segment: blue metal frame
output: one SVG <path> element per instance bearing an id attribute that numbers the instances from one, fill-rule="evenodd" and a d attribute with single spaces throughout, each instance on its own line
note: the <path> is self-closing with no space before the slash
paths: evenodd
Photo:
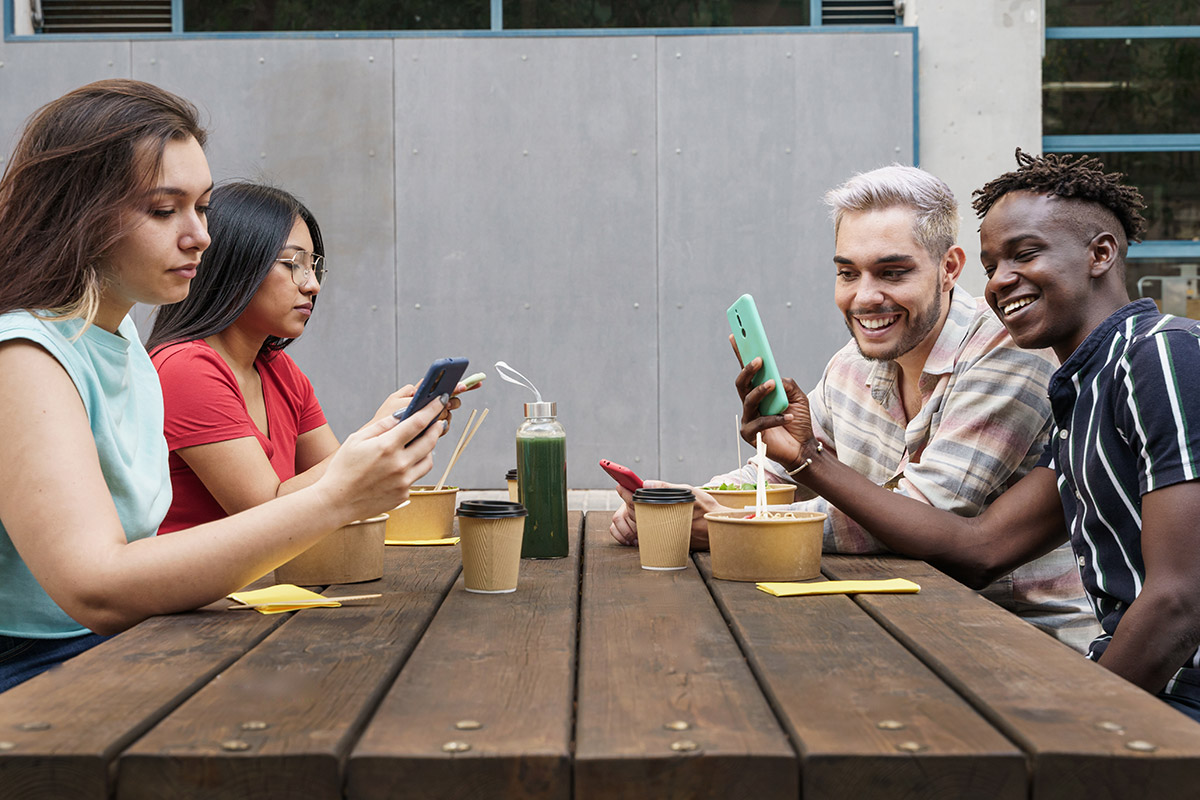
<path id="1" fill-rule="evenodd" d="M 13 0 L 1 0 L 4 11 L 4 41 L 70 41 L 203 39 L 290 38 L 352 38 L 485 37 L 496 36 L 519 37 L 574 36 L 582 37 L 646 35 L 665 36 L 806 32 L 818 27 L 821 32 L 892 33 L 896 28 L 880 25 L 821 25 L 823 0 L 810 0 L 810 26 L 696 28 L 619 28 L 553 29 L 504 29 L 503 24 L 503 0 L 491 0 L 489 9 L 490 27 L 486 29 L 454 30 L 406 30 L 295 32 L 188 32 L 184 30 L 183 0 L 172 0 L 172 33 L 54 34 L 14 35 Z M 902 17 L 896 19 L 896 27 L 904 28 Z"/>
<path id="2" fill-rule="evenodd" d="M 1200 151 L 1200 133 L 1190 134 L 1095 135 L 1071 135 L 1043 136 L 1043 152 L 1159 152 Z M 1200 38 L 1200 26 L 1153 26 L 1115 27 L 1052 27 L 1046 29 L 1044 38 L 1062 40 L 1157 39 Z M 1129 245 L 1128 256 L 1129 260 L 1158 259 L 1200 259 L 1200 242 L 1185 240 L 1153 240 Z"/>
<path id="3" fill-rule="evenodd" d="M 1132 259 L 1152 259 L 1156 260 L 1179 259 L 1200 259 L 1200 242 L 1185 240 L 1152 240 L 1139 243 L 1130 243 L 1127 258 Z"/>
<path id="4" fill-rule="evenodd" d="M 1135 39 L 1200 38 L 1200 26 L 1114 26 L 1112 27 L 1050 27 L 1045 30 L 1045 39 Z"/>
<path id="5" fill-rule="evenodd" d="M 1200 134 L 1144 134 L 1142 135 L 1056 135 L 1043 137 L 1043 152 L 1155 152 L 1178 151 L 1200 151 Z"/>

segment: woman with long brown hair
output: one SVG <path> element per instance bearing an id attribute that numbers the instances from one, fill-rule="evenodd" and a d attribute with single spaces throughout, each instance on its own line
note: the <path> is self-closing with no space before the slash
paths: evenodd
<path id="1" fill-rule="evenodd" d="M 441 424 L 405 445 L 445 410 L 446 397 L 399 424 L 389 415 L 348 437 L 317 481 L 288 495 L 229 517 L 162 537 L 154 536 L 171 500 L 160 385 L 128 312 L 136 302 L 160 305 L 184 299 L 209 241 L 205 216 L 212 181 L 202 147 L 205 137 L 193 106 L 156 86 L 129 80 L 111 80 L 84 86 L 45 106 L 31 118 L 0 181 L 0 462 L 6 466 L 0 486 L 0 691 L 150 616 L 201 607 L 258 578 L 346 523 L 403 503 L 410 485 L 428 471 Z"/>

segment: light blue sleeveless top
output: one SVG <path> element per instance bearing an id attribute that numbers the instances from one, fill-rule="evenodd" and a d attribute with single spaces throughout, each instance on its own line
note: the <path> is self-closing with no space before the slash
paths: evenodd
<path id="1" fill-rule="evenodd" d="M 88 416 L 103 473 L 128 541 L 154 536 L 171 502 L 171 487 L 168 469 L 168 452 L 163 433 L 163 399 L 156 373 L 128 315 L 120 324 L 117 335 L 92 325 L 77 339 L 70 341 L 83 326 L 82 320 L 40 320 L 24 310 L 0 314 L 0 341 L 25 339 L 42 346 L 63 366 L 78 390 Z M 0 635 L 35 638 L 62 638 L 86 634 L 87 630 L 61 610 L 40 587 L 16 551 L 0 519 Z M 39 535 L 53 536 L 60 532 L 46 530 Z"/>

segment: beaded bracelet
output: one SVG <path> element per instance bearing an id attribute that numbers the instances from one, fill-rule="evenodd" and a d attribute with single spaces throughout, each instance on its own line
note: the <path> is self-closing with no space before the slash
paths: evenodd
<path id="1" fill-rule="evenodd" d="M 812 464 L 813 460 L 812 458 L 808 458 L 798 467 L 793 470 L 787 472 L 786 474 L 790 476 L 794 476 L 808 467 Z M 818 439 L 817 446 L 817 453 L 820 454 L 823 450 L 823 443 Z"/>

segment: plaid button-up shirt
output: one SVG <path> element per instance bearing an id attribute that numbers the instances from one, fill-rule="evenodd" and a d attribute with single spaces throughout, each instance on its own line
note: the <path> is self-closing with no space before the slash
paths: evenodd
<path id="1" fill-rule="evenodd" d="M 867 360 L 852 340 L 831 359 L 820 382 L 808 396 L 815 432 L 838 459 L 875 483 L 939 508 L 974 517 L 1037 464 L 1045 446 L 1051 419 L 1047 385 L 1057 365 L 1049 352 L 1018 349 L 988 306 L 961 288 L 954 288 L 948 317 L 927 359 L 919 382 L 923 406 L 912 419 L 907 421 L 899 391 L 899 370 L 896 362 Z M 1085 598 L 1074 556 L 1066 544 L 997 581 L 982 593 L 1082 651 L 1097 631 L 1095 616 Z M 824 550 L 839 553 L 874 553 L 887 549 L 858 524 L 820 497 L 794 504 L 796 509 L 825 512 Z M 754 469 L 749 464 L 737 472 L 714 478 L 712 482 L 754 482 Z M 780 464 L 769 467 L 772 482 L 793 482 Z"/>

